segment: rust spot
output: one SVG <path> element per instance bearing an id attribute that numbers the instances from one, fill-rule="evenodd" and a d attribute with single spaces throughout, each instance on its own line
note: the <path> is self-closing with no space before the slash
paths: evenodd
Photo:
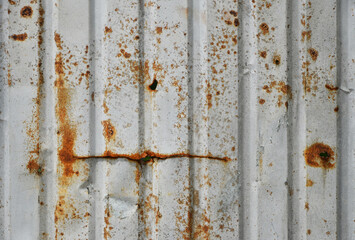
<path id="1" fill-rule="evenodd" d="M 234 20 L 234 26 L 238 27 L 239 25 L 239 20 L 240 19 L 236 18 Z"/>
<path id="2" fill-rule="evenodd" d="M 265 100 L 264 99 L 260 99 L 259 101 L 259 105 L 260 103 L 261 105 L 265 103 Z"/>
<path id="3" fill-rule="evenodd" d="M 305 208 L 308 212 L 309 210 L 309 203 L 307 201 L 305 204 Z"/>
<path id="4" fill-rule="evenodd" d="M 106 26 L 105 25 L 105 30 L 104 31 L 105 35 L 109 33 L 112 33 L 112 28 L 110 28 Z"/>
<path id="5" fill-rule="evenodd" d="M 237 37 L 232 37 L 232 40 L 235 45 L 237 44 Z"/>
<path id="6" fill-rule="evenodd" d="M 307 178 L 306 183 L 306 187 L 310 187 L 313 186 L 314 182 L 311 180 Z"/>
<path id="7" fill-rule="evenodd" d="M 225 20 L 225 23 L 228 25 L 232 25 L 233 24 L 231 20 Z"/>
<path id="8" fill-rule="evenodd" d="M 311 32 L 313 31 L 303 31 L 301 35 L 302 35 L 302 37 L 301 41 L 304 42 L 304 40 L 310 40 L 311 38 Z"/>
<path id="9" fill-rule="evenodd" d="M 312 167 L 318 167 L 326 169 L 330 169 L 335 167 L 334 158 L 334 152 L 331 147 L 323 143 L 315 143 L 310 146 L 304 151 L 305 160 L 307 164 L 308 165 Z"/>
<path id="10" fill-rule="evenodd" d="M 212 106 L 212 94 L 208 93 L 207 96 L 207 100 L 208 108 L 209 110 Z"/>
<path id="11" fill-rule="evenodd" d="M 22 8 L 21 11 L 21 16 L 25 18 L 30 18 L 32 16 L 33 12 L 32 8 L 30 6 L 26 6 Z"/>
<path id="12" fill-rule="evenodd" d="M 156 32 L 157 34 L 161 34 L 162 32 L 162 27 L 156 27 Z"/>
<path id="13" fill-rule="evenodd" d="M 149 85 L 149 89 L 153 91 L 155 91 L 157 87 L 158 83 L 158 82 L 155 78 L 152 83 L 152 84 Z"/>
<path id="14" fill-rule="evenodd" d="M 11 36 L 12 39 L 16 41 L 25 41 L 27 38 L 28 37 L 27 33 L 22 33 L 24 34 L 15 34 Z"/>
<path id="15" fill-rule="evenodd" d="M 308 236 L 309 235 L 311 234 L 311 230 L 309 228 L 307 231 Z"/>
<path id="16" fill-rule="evenodd" d="M 275 55 L 273 58 L 273 63 L 276 65 L 280 65 L 281 61 L 281 57 L 279 55 Z"/>
<path id="17" fill-rule="evenodd" d="M 325 84 L 325 87 L 330 91 L 334 91 L 338 90 L 338 87 L 336 87 L 331 84 Z"/>
<path id="18" fill-rule="evenodd" d="M 8 0 L 9 4 L 12 5 L 16 5 L 16 2 L 12 0 Z"/>
<path id="19" fill-rule="evenodd" d="M 261 30 L 263 35 L 265 35 L 269 33 L 269 27 L 266 23 L 262 23 L 262 25 L 261 23 L 259 27 Z"/>
<path id="20" fill-rule="evenodd" d="M 35 174 L 39 176 L 41 176 L 44 170 L 38 163 L 37 161 L 32 159 L 32 160 L 29 161 L 26 167 L 27 167 L 27 168 L 31 174 Z"/>
<path id="21" fill-rule="evenodd" d="M 339 108 L 338 106 L 334 108 L 334 112 L 338 112 Z"/>
<path id="22" fill-rule="evenodd" d="M 103 133 L 106 140 L 106 141 L 110 141 L 114 139 L 115 139 L 116 134 L 116 130 L 112 124 L 110 120 L 106 120 L 101 122 L 103 126 Z"/>
<path id="23" fill-rule="evenodd" d="M 231 9 L 230 14 L 233 15 L 235 17 L 237 17 L 238 13 L 236 11 L 232 10 Z"/>
<path id="24" fill-rule="evenodd" d="M 318 51 L 313 48 L 309 48 L 308 51 L 308 52 L 310 55 L 313 61 L 316 61 L 318 56 Z"/>
<path id="25" fill-rule="evenodd" d="M 259 53 L 262 58 L 266 58 L 267 56 L 267 52 L 265 51 L 260 51 Z"/>

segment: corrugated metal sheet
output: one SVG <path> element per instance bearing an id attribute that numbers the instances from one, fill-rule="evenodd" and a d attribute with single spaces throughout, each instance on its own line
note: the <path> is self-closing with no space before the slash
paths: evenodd
<path id="1" fill-rule="evenodd" d="M 89 0 L 2 0 L 0 7 L 0 75 L 1 79 L 0 98 L 0 239 L 322 239 L 355 239 L 355 78 L 355 16 L 355 0 L 238 0 Z"/>

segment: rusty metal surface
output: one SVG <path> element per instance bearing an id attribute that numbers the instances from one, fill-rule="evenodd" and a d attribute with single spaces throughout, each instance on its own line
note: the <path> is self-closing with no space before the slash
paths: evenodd
<path id="1" fill-rule="evenodd" d="M 355 239 L 355 99 L 354 95 L 355 83 L 355 0 L 299 0 L 188 0 L 88 0 L 2 0 L 0 7 L 0 239 L 298 239 Z"/>

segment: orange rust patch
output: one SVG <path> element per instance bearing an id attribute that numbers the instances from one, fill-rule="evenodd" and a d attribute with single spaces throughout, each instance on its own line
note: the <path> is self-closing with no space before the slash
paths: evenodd
<path id="1" fill-rule="evenodd" d="M 212 106 L 212 94 L 208 93 L 210 94 L 207 94 L 207 100 L 208 108 L 209 110 Z"/>
<path id="2" fill-rule="evenodd" d="M 32 16 L 33 12 L 32 8 L 30 6 L 26 6 L 22 8 L 20 12 L 22 17 L 26 18 L 30 18 Z"/>
<path id="3" fill-rule="evenodd" d="M 28 166 L 26 166 L 29 171 L 31 174 L 35 174 L 39 176 L 42 175 L 43 171 L 44 171 L 42 167 L 40 166 L 36 160 L 30 160 L 27 165 Z"/>
<path id="4" fill-rule="evenodd" d="M 308 236 L 309 235 L 311 234 L 311 230 L 309 228 L 307 231 Z"/>
<path id="5" fill-rule="evenodd" d="M 280 65 L 281 61 L 281 57 L 279 55 L 275 55 L 273 58 L 273 63 L 276 65 Z"/>
<path id="6" fill-rule="evenodd" d="M 334 91 L 338 90 L 338 87 L 336 87 L 331 84 L 325 84 L 325 87 L 330 91 Z"/>
<path id="7" fill-rule="evenodd" d="M 304 40 L 310 40 L 311 38 L 311 32 L 313 31 L 304 31 L 301 33 L 302 37 L 301 41 L 304 42 Z"/>
<path id="8" fill-rule="evenodd" d="M 334 112 L 338 112 L 339 109 L 338 106 L 334 108 Z"/>
<path id="9" fill-rule="evenodd" d="M 59 34 L 57 33 L 56 32 L 54 38 L 57 48 L 61 50 L 62 49 L 61 42 L 61 38 Z"/>
<path id="10" fill-rule="evenodd" d="M 112 28 L 110 28 L 106 26 L 105 27 L 104 33 L 106 34 L 111 33 L 112 33 Z"/>
<path id="11" fill-rule="evenodd" d="M 311 180 L 307 178 L 306 183 L 306 187 L 310 187 L 313 186 L 314 182 Z"/>
<path id="12" fill-rule="evenodd" d="M 334 152 L 331 147 L 323 143 L 315 143 L 310 146 L 304 151 L 305 160 L 307 164 L 308 165 L 312 167 L 318 167 L 326 169 L 330 169 L 335 167 L 334 158 Z"/>
<path id="13" fill-rule="evenodd" d="M 313 61 L 316 61 L 318 56 L 318 51 L 313 48 L 309 48 L 308 51 L 308 52 L 310 55 Z"/>
<path id="14" fill-rule="evenodd" d="M 269 33 L 269 27 L 266 23 L 262 23 L 262 25 L 261 23 L 259 27 L 261 30 L 263 35 L 265 35 Z"/>
<path id="15" fill-rule="evenodd" d="M 264 99 L 260 99 L 259 101 L 259 105 L 260 103 L 261 105 L 265 103 L 265 100 Z"/>
<path id="16" fill-rule="evenodd" d="M 101 122 L 103 126 L 103 133 L 106 140 L 106 142 L 110 142 L 110 141 L 115 139 L 116 134 L 116 130 L 112 124 L 110 120 L 106 120 Z"/>
<path id="17" fill-rule="evenodd" d="M 24 41 L 26 40 L 28 36 L 27 33 L 22 33 L 24 34 L 17 34 L 11 35 L 11 38 L 16 41 Z"/>
<path id="18" fill-rule="evenodd" d="M 16 2 L 12 0 L 8 0 L 9 4 L 12 5 L 16 5 Z"/>
<path id="19" fill-rule="evenodd" d="M 267 56 L 267 52 L 265 51 L 260 51 L 259 53 L 262 58 L 266 58 Z"/>
<path id="20" fill-rule="evenodd" d="M 156 32 L 157 34 L 161 34 L 162 32 L 162 27 L 156 27 Z"/>

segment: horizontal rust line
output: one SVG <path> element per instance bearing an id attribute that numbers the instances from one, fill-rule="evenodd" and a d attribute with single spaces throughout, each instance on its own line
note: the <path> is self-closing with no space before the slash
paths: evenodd
<path id="1" fill-rule="evenodd" d="M 136 161 L 143 161 L 147 162 L 152 159 L 158 159 L 163 160 L 171 158 L 180 158 L 184 157 L 191 158 L 203 158 L 216 160 L 225 161 L 227 162 L 232 160 L 231 159 L 227 157 L 217 157 L 209 155 L 194 155 L 185 153 L 167 154 L 163 154 L 155 153 L 150 151 L 146 151 L 142 153 L 130 154 L 117 154 L 110 152 L 106 151 L 103 155 L 95 156 L 97 155 L 91 156 L 74 156 L 75 159 L 82 159 L 99 158 L 114 159 L 121 158 L 125 158 L 129 160 Z"/>

